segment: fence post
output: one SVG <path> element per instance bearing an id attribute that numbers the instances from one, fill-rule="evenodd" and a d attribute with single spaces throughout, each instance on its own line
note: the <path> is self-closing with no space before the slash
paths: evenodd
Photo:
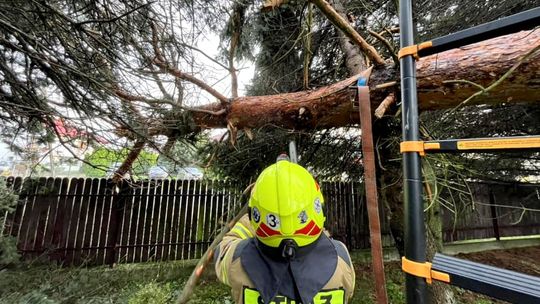
<path id="1" fill-rule="evenodd" d="M 111 267 L 114 267 L 118 251 L 117 244 L 118 239 L 118 235 L 121 230 L 119 228 L 122 222 L 125 207 L 126 191 L 129 191 L 129 184 L 121 180 L 119 184 L 115 184 L 109 179 L 109 188 L 111 192 L 112 196 L 111 211 L 111 217 L 108 232 L 110 239 L 109 244 L 107 244 L 107 248 L 109 251 L 105 263 Z"/>
<path id="2" fill-rule="evenodd" d="M 351 250 L 354 248 L 352 242 L 352 224 L 351 205 L 354 201 L 352 197 L 354 192 L 353 190 L 354 186 L 354 183 L 355 182 L 351 181 L 348 183 L 349 187 L 344 187 L 346 190 L 346 194 L 343 196 L 346 210 L 346 223 L 347 245 Z"/>
<path id="3" fill-rule="evenodd" d="M 489 193 L 489 201 L 493 228 L 496 240 L 498 241 L 500 240 L 500 236 L 497 211 L 495 204 L 495 199 L 492 187 L 491 185 L 488 185 Z"/>

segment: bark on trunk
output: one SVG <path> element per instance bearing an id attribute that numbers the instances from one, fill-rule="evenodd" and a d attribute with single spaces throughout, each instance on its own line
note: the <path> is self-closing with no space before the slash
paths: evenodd
<path id="1" fill-rule="evenodd" d="M 418 61 L 418 76 L 419 106 L 421 110 L 445 109 L 455 107 L 479 90 L 477 86 L 461 82 L 447 82 L 454 80 L 467 80 L 486 87 L 501 77 L 529 51 L 540 44 L 540 31 L 525 31 L 427 57 Z M 226 113 L 222 115 L 213 115 L 201 112 L 193 112 L 193 119 L 198 126 L 205 128 L 215 128 L 226 127 L 228 123 L 239 129 L 244 128 L 255 128 L 267 125 L 273 125 L 294 129 L 305 129 L 338 127 L 358 123 L 358 116 L 352 102 L 356 91 L 349 89 L 359 76 L 355 76 L 332 85 L 315 90 L 266 96 L 239 97 L 227 105 L 220 103 L 205 106 L 200 108 L 217 112 L 228 106 Z M 483 104 L 507 102 L 538 102 L 540 94 L 540 56 L 539 52 L 524 62 L 502 83 L 488 93 L 475 98 L 471 103 Z M 393 88 L 376 89 L 382 84 L 398 80 L 396 70 L 388 66 L 373 70 L 370 80 L 372 107 L 374 110 Z"/>
<path id="2" fill-rule="evenodd" d="M 359 74 L 363 70 L 367 68 L 364 58 L 363 54 L 358 46 L 352 41 L 347 36 L 343 31 L 338 31 L 339 41 L 341 50 L 345 53 L 345 63 L 350 75 L 354 75 Z M 342 1 L 338 0 L 332 0 L 332 4 L 336 12 L 340 15 L 343 20 L 347 20 L 346 12 L 344 7 Z"/>
<path id="3" fill-rule="evenodd" d="M 436 253 L 442 251 L 443 247 L 443 229 L 440 211 L 440 204 L 436 198 L 438 194 L 433 192 L 436 187 L 430 183 L 425 182 L 424 192 L 425 190 L 428 201 L 425 207 L 429 207 L 426 213 L 426 220 L 427 258 L 431 261 Z M 429 287 L 431 303 L 446 304 L 455 304 L 456 302 L 454 293 L 452 287 L 443 283 L 436 282 Z"/>

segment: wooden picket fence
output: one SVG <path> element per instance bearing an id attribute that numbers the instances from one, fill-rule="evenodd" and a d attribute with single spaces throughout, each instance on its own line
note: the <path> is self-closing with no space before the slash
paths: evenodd
<path id="1" fill-rule="evenodd" d="M 54 178 L 24 179 L 18 178 L 9 178 L 7 182 L 19 195 L 19 203 L 14 212 L 8 214 L 3 225 L 3 234 L 17 237 L 19 251 L 27 258 L 42 258 L 66 264 L 89 264 L 93 265 L 164 260 L 191 259 L 200 257 L 210 243 L 217 228 L 234 215 L 239 206 L 238 192 L 232 189 L 230 184 L 217 182 L 205 182 L 194 180 L 165 180 L 113 185 L 110 179 Z"/>
<path id="2" fill-rule="evenodd" d="M 8 186 L 19 195 L 19 201 L 14 211 L 0 216 L 0 233 L 17 238 L 19 252 L 27 259 L 42 259 L 68 265 L 95 265 L 199 258 L 206 250 L 221 226 L 235 215 L 241 204 L 239 187 L 228 182 L 188 180 L 151 180 L 113 185 L 110 179 L 56 178 L 23 179 L 10 177 L 7 181 Z M 443 208 L 444 241 L 451 241 L 517 235 L 540 234 L 540 212 L 525 212 L 518 206 L 527 206 L 540 209 L 540 186 L 493 185 L 477 183 L 472 188 L 476 203 L 471 205 L 455 214 Z M 325 199 L 326 227 L 334 238 L 341 240 L 351 249 L 369 248 L 369 231 L 366 206 L 361 183 L 355 182 L 322 182 L 321 186 Z M 383 246 L 393 246 L 384 210 L 380 209 Z M 503 208 L 498 205 L 509 205 L 514 208 Z"/>

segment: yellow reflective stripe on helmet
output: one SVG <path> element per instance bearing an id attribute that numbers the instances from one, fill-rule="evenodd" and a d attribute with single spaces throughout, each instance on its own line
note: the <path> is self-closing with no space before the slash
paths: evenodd
<path id="1" fill-rule="evenodd" d="M 334 289 L 332 290 L 323 290 L 316 294 L 313 300 L 312 304 L 345 304 L 345 289 Z M 262 303 L 262 300 L 260 294 L 257 290 L 245 287 L 244 286 L 243 295 L 244 304 L 257 304 Z M 268 304 L 276 304 L 280 303 L 285 304 L 297 304 L 297 302 L 286 297 L 278 295 Z"/>

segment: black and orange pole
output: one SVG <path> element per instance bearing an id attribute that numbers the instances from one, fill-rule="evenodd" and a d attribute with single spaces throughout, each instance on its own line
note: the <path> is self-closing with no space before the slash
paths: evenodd
<path id="1" fill-rule="evenodd" d="M 420 263 L 426 262 L 426 244 L 422 198 L 422 187 L 421 160 L 418 152 L 404 152 L 403 157 L 404 187 L 404 197 L 405 259 Z M 415 58 L 412 54 L 404 56 L 400 59 L 402 114 L 402 123 L 403 141 L 419 141 L 419 125 L 417 91 Z M 400 28 L 400 49 L 414 45 L 414 32 L 412 0 L 400 0 L 399 18 Z M 426 281 L 422 278 L 406 273 L 406 299 L 408 304 L 422 304 L 427 303 L 427 294 Z"/>

